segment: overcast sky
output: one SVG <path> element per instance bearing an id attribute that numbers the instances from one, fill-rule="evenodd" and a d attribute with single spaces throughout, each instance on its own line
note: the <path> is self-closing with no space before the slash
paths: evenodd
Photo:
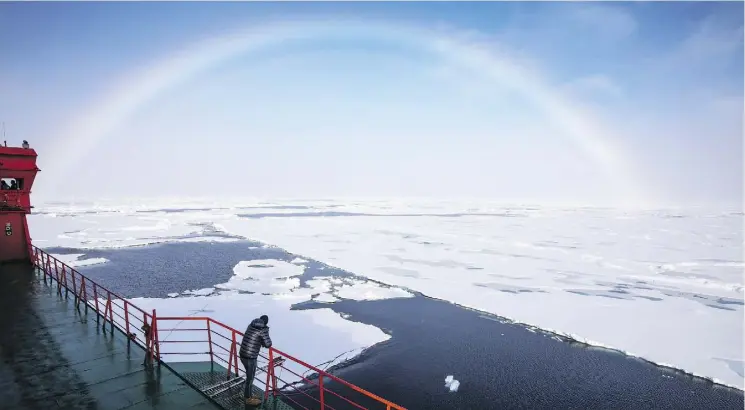
<path id="1" fill-rule="evenodd" d="M 184 195 L 282 197 L 466 197 L 539 202 L 712 204 L 742 202 L 743 67 L 743 3 L 408 3 L 126 3 L 0 3 L 0 120 L 5 122 L 10 145 L 26 139 L 38 150 L 41 172 L 33 193 L 38 198 Z"/>

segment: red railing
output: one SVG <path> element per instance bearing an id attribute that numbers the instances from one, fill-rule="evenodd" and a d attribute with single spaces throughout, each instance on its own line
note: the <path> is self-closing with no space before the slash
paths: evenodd
<path id="1" fill-rule="evenodd" d="M 125 333 L 131 341 L 140 345 L 146 350 L 146 361 L 160 363 L 205 361 L 226 367 L 226 383 L 218 388 L 227 389 L 240 383 L 246 375 L 238 356 L 243 333 L 210 317 L 158 317 L 155 310 L 147 312 L 111 291 L 99 285 L 36 246 L 32 246 L 31 257 L 35 265 L 44 272 L 44 278 L 56 281 L 58 295 L 73 293 L 76 308 L 93 309 L 97 314 L 97 321 L 104 327 L 109 323 L 111 332 L 116 328 Z M 272 347 L 259 356 L 254 384 L 263 389 L 265 403 L 271 396 L 280 398 L 294 407 L 306 409 L 336 410 L 349 408 L 360 409 L 372 408 L 404 410 L 404 408 L 337 377 L 319 368 Z"/>
<path id="2" fill-rule="evenodd" d="M 5 189 L 0 191 L 0 207 L 7 208 L 13 208 L 24 211 L 30 211 L 31 207 L 27 204 L 24 204 L 24 202 L 29 202 L 26 199 L 31 191 L 25 190 L 15 190 Z"/>

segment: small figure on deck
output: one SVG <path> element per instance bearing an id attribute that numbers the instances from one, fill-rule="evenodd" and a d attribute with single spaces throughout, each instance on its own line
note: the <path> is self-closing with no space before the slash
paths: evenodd
<path id="1" fill-rule="evenodd" d="M 244 395 L 247 405 L 254 406 L 261 404 L 261 399 L 256 397 L 252 396 L 252 387 L 257 367 L 257 360 L 261 347 L 269 348 L 273 345 L 269 334 L 268 319 L 268 315 L 262 315 L 261 317 L 253 320 L 247 328 L 244 334 L 241 344 L 239 353 L 240 359 L 246 371 L 246 378 Z"/>
<path id="2" fill-rule="evenodd" d="M 18 190 L 18 185 L 16 179 L 12 180 L 10 186 L 10 190 Z"/>
<path id="3" fill-rule="evenodd" d="M 10 188 L 10 187 L 5 180 L 0 180 L 0 189 L 3 190 L 9 190 Z"/>
<path id="4" fill-rule="evenodd" d="M 27 140 L 23 140 L 22 147 L 22 148 L 27 149 L 29 149 L 29 144 Z"/>

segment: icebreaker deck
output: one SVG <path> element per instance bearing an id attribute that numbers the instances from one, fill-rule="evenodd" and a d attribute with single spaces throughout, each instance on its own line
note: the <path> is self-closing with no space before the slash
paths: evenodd
<path id="1" fill-rule="evenodd" d="M 243 377 L 226 379 L 227 369 L 214 363 L 204 362 L 173 363 L 165 366 L 145 366 L 146 351 L 140 346 L 130 342 L 122 332 L 104 327 L 94 311 L 77 308 L 74 299 L 59 294 L 57 286 L 26 264 L 0 265 L 0 353 L 3 359 L 0 365 L 0 408 L 27 409 L 226 409 L 244 409 L 243 395 L 244 381 Z M 280 400 L 270 396 L 263 408 L 282 410 L 293 409 Z M 253 393 L 259 397 L 263 396 L 263 391 L 253 385 Z"/>
<path id="2" fill-rule="evenodd" d="M 29 264 L 0 265 L 0 353 L 3 359 L 0 365 L 0 407 L 18 409 L 198 409 L 216 409 L 220 408 L 182 380 L 176 373 L 164 366 L 144 367 L 145 350 L 133 343 L 129 343 L 122 332 L 111 332 L 97 324 L 95 312 L 75 309 L 74 299 L 58 295 L 56 286 L 45 285 L 42 275 L 37 275 Z"/>
<path id="3" fill-rule="evenodd" d="M 175 317 L 159 316 L 155 310 L 147 311 L 91 280 L 55 257 L 32 245 L 32 260 L 37 269 L 36 286 L 41 279 L 48 296 L 62 298 L 66 303 L 65 308 L 85 317 L 79 320 L 86 324 L 87 333 L 103 337 L 107 331 L 112 339 L 116 333 L 122 337 L 120 346 L 127 346 L 125 362 L 137 363 L 141 357 L 147 368 L 166 369 L 207 400 L 223 409 L 236 409 L 246 407 L 241 397 L 245 373 L 239 363 L 238 353 L 242 336 L 241 332 L 211 317 L 181 316 Z M 263 399 L 262 408 L 286 409 L 288 404 L 302 408 L 372 408 L 404 410 L 404 408 L 273 347 L 259 353 L 253 388 L 254 394 Z M 178 393 L 182 385 L 174 379 L 173 395 L 163 399 L 164 394 L 156 388 L 157 400 L 133 402 L 138 405 L 177 401 L 180 409 L 184 406 Z M 132 357 L 133 347 L 138 347 L 142 354 Z M 192 406 L 200 406 L 203 401 L 194 398 Z M 72 337 L 70 345 L 77 344 Z M 116 345 L 113 340 L 107 345 Z M 129 366 L 128 371 L 136 372 Z M 154 373 L 144 373 L 150 377 Z"/>

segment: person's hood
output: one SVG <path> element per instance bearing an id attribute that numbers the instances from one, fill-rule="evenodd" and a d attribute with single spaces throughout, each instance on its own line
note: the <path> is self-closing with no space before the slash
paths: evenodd
<path id="1" fill-rule="evenodd" d="M 251 323 L 250 326 L 254 328 L 261 329 L 269 327 L 259 318 L 255 318 Z"/>

